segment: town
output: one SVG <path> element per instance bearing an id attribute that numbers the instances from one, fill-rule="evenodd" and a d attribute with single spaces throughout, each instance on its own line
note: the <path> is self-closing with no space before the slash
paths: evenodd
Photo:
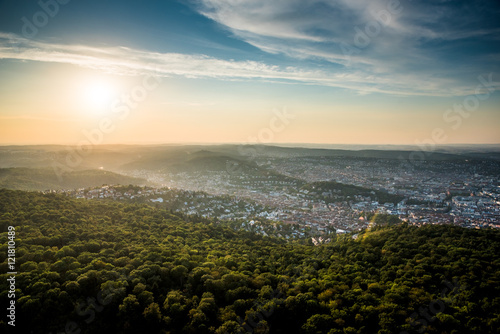
<path id="1" fill-rule="evenodd" d="M 134 170 L 130 175 L 143 177 L 159 185 L 155 187 L 130 187 L 108 185 L 91 189 L 81 189 L 64 192 L 77 198 L 137 201 L 153 203 L 186 214 L 232 222 L 242 228 L 252 229 L 265 235 L 272 234 L 295 238 L 334 233 L 340 234 L 359 231 L 370 226 L 373 215 L 387 215 L 412 225 L 439 224 L 453 224 L 468 228 L 500 228 L 500 179 L 494 168 L 496 163 L 444 161 L 431 162 L 424 166 L 409 170 L 401 167 L 404 162 L 376 159 L 344 159 L 306 158 L 299 157 L 290 159 L 267 158 L 256 163 L 267 172 L 256 175 L 242 171 L 233 174 L 226 171 L 203 171 L 172 173 L 156 173 L 146 170 Z"/>

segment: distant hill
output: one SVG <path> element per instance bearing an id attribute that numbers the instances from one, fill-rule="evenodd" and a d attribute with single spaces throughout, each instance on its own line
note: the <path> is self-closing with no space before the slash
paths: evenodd
<path id="1" fill-rule="evenodd" d="M 242 156 L 238 156 L 235 151 L 222 151 L 203 149 L 197 150 L 198 146 L 180 149 L 172 149 L 160 153 L 156 152 L 148 152 L 133 162 L 121 166 L 121 169 L 126 170 L 142 169 L 176 173 L 183 172 L 227 171 L 230 168 L 237 168 L 241 171 L 245 171 L 248 174 L 257 174 L 260 170 L 257 165 L 253 161 Z"/>
<path id="2" fill-rule="evenodd" d="M 59 179 L 55 172 L 51 169 L 12 168 L 0 169 L 0 188 L 5 188 L 19 190 L 32 190 L 41 191 L 53 189 L 56 190 L 82 188 L 100 186 L 104 184 L 142 185 L 146 185 L 147 181 L 143 179 L 126 176 L 109 171 L 99 170 L 89 170 L 68 172 L 62 175 L 62 180 Z"/>
<path id="3" fill-rule="evenodd" d="M 221 170 L 227 164 L 238 164 L 250 170 L 255 168 L 255 158 L 274 158 L 319 157 L 399 160 L 434 161 L 500 160 L 500 154 L 491 147 L 491 152 L 485 151 L 445 151 L 424 152 L 418 151 L 369 149 L 353 150 L 293 147 L 285 147 L 262 145 L 248 145 L 226 144 L 224 145 L 154 145 L 150 146 L 128 145 L 106 145 L 92 146 L 86 153 L 79 153 L 78 149 L 73 147 L 52 145 L 40 146 L 0 146 L 0 168 L 22 167 L 31 168 L 52 168 L 54 164 L 67 166 L 68 160 L 77 162 L 71 166 L 73 170 L 103 169 L 117 172 L 136 169 L 157 170 L 165 171 L 166 168 L 173 171 L 203 170 L 204 166 L 212 170 Z"/>
<path id="4" fill-rule="evenodd" d="M 465 156 L 478 160 L 496 160 L 500 161 L 500 153 L 498 152 L 485 153 L 481 152 L 470 152 L 472 153 L 467 153 L 467 155 Z"/>
<path id="5" fill-rule="evenodd" d="M 116 171 L 119 166 L 139 158 L 144 150 L 139 146 L 107 145 L 90 147 L 85 153 L 80 153 L 78 149 L 74 147 L 53 145 L 49 146 L 0 146 L 0 168 L 22 167 L 31 168 L 45 168 L 52 169 L 55 163 L 68 168 L 68 160 L 72 162 L 71 169 L 76 170 L 87 170 L 103 168 L 106 170 L 111 170 Z"/>

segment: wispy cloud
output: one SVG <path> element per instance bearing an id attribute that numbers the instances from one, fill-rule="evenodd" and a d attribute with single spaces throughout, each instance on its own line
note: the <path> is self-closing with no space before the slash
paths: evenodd
<path id="1" fill-rule="evenodd" d="M 94 69 L 118 75 L 139 75 L 178 76 L 190 78 L 211 78 L 223 80 L 259 80 L 289 84 L 298 84 L 317 85 L 342 88 L 358 92 L 362 94 L 378 92 L 379 93 L 413 95 L 466 95 L 472 87 L 452 85 L 452 80 L 435 78 L 430 82 L 420 76 L 411 74 L 401 75 L 382 73 L 375 74 L 360 70 L 347 70 L 316 69 L 312 67 L 286 67 L 254 61 L 234 61 L 215 58 L 204 55 L 193 55 L 174 53 L 160 53 L 122 47 L 105 47 L 99 48 L 81 45 L 64 45 L 26 39 L 14 34 L 0 33 L 0 59 L 16 59 L 24 61 L 33 61 L 71 64 L 82 67 Z M 321 51 L 312 48 L 309 52 L 321 57 Z"/>
<path id="2" fill-rule="evenodd" d="M 471 57 L 487 59 L 489 54 L 499 53 L 498 42 L 500 30 L 497 23 L 500 19 L 498 3 L 481 1 L 452 1 L 370 0 L 274 0 L 197 0 L 195 7 L 201 14 L 217 22 L 238 38 L 266 52 L 302 59 L 321 60 L 336 64 L 337 70 L 370 80 L 375 75 L 378 82 L 401 87 L 402 79 L 401 73 L 408 73 L 403 77 L 411 81 L 413 87 L 431 84 L 438 95 L 446 91 L 460 94 L 466 85 L 483 72 L 499 72 L 498 61 L 470 63 Z"/>

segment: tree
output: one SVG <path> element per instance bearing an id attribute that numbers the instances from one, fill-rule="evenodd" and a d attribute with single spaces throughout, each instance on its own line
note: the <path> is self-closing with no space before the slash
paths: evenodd
<path id="1" fill-rule="evenodd" d="M 145 319 L 147 331 L 150 332 L 157 332 L 162 326 L 164 322 L 163 317 L 158 304 L 156 303 L 152 303 L 144 310 L 143 315 Z"/>

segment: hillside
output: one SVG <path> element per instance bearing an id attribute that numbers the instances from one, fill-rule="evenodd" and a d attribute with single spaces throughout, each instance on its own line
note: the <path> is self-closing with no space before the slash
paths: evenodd
<path id="1" fill-rule="evenodd" d="M 323 181 L 319 182 L 314 182 L 303 186 L 302 189 L 315 193 L 320 198 L 328 203 L 336 200 L 353 198 L 354 196 L 358 195 L 370 197 L 382 203 L 390 202 L 396 204 L 405 198 L 404 197 L 392 194 L 382 191 L 374 189 L 370 189 L 353 185 L 339 183 L 332 181 Z M 324 193 L 328 193 L 329 194 L 321 195 Z"/>
<path id="2" fill-rule="evenodd" d="M 76 200 L 62 195 L 0 190 L 0 228 L 2 232 L 0 290 L 0 303 L 7 306 L 7 226 L 16 227 L 16 333 L 76 332 L 87 333 L 357 333 L 494 333 L 500 326 L 500 231 L 472 230 L 449 226 L 427 226 L 419 228 L 402 225 L 374 229 L 353 239 L 350 235 L 339 237 L 330 244 L 314 247 L 232 230 L 223 223 L 196 220 L 146 205 L 101 201 Z M 3 317 L 0 324 L 3 333 L 9 329 Z"/>
<path id="3" fill-rule="evenodd" d="M 53 169 L 11 168 L 0 169 L 0 188 L 4 188 L 18 190 L 27 190 L 36 191 L 84 188 L 99 186 L 106 184 L 122 184 L 143 185 L 147 184 L 147 180 L 122 175 L 108 171 L 98 170 L 88 170 L 67 172 L 62 174 L 60 179 Z"/>
<path id="4" fill-rule="evenodd" d="M 227 171 L 228 167 L 233 165 L 238 166 L 247 173 L 255 173 L 259 170 L 255 164 L 250 161 L 246 161 L 235 153 L 226 155 L 224 152 L 211 151 L 203 149 L 198 150 L 186 149 L 172 149 L 161 153 L 155 152 L 147 152 L 138 159 L 121 167 L 124 170 L 132 170 L 136 169 L 147 170 L 151 170 L 176 173 L 183 172 L 199 172 L 216 171 L 223 172 Z"/>
<path id="5" fill-rule="evenodd" d="M 80 154 L 78 148 L 54 145 L 50 146 L 0 146 L 0 168 L 22 167 L 31 168 L 52 168 L 54 163 L 66 165 L 67 159 L 80 162 L 73 168 L 79 170 L 104 168 L 106 170 L 117 171 L 121 169 L 160 169 L 178 164 L 181 169 L 184 163 L 194 166 L 196 165 L 187 162 L 195 157 L 210 157 L 216 159 L 243 161 L 249 162 L 258 157 L 288 158 L 297 157 L 319 157 L 400 160 L 452 161 L 464 161 L 468 159 L 487 160 L 499 160 L 498 149 L 491 148 L 491 151 L 471 152 L 470 150 L 462 151 L 439 152 L 439 151 L 423 153 L 417 150 L 366 150 L 322 149 L 316 148 L 284 147 L 261 145 L 228 145 L 159 145 L 153 146 L 115 145 L 104 145 L 94 146 L 87 152 Z"/>

